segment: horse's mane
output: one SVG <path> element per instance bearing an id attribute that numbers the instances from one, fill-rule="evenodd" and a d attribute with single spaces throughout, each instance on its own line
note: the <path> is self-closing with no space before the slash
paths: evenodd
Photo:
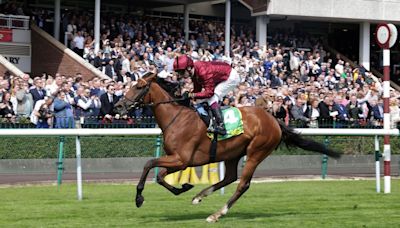
<path id="1" fill-rule="evenodd" d="M 154 81 L 164 90 L 173 98 L 171 99 L 177 99 L 177 103 L 184 106 L 189 107 L 190 107 L 190 101 L 188 100 L 178 100 L 182 97 L 175 94 L 180 94 L 179 89 L 180 91 L 180 85 L 177 81 L 176 83 L 174 82 L 168 81 L 162 78 L 157 77 L 157 75 L 156 74 L 152 72 L 148 72 L 141 77 L 144 79 L 154 77 L 155 79 Z"/>
<path id="2" fill-rule="evenodd" d="M 178 100 L 183 97 L 180 96 L 175 95 L 178 93 L 179 95 L 180 85 L 178 82 L 176 83 L 168 81 L 164 79 L 160 78 L 157 77 L 156 82 L 159 86 L 169 94 L 173 99 L 177 99 L 177 103 L 184 106 L 189 107 L 190 107 L 190 100 Z"/>

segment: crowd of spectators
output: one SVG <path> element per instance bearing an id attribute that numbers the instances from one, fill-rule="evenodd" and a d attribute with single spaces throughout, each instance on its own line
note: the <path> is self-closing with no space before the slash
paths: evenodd
<path id="1" fill-rule="evenodd" d="M 4 121 L 19 121 L 24 118 L 28 119 L 38 127 L 54 127 L 59 128 L 74 127 L 78 124 L 95 123 L 111 123 L 121 121 L 131 124 L 135 117 L 152 116 L 151 111 L 147 108 L 134 110 L 127 116 L 121 117 L 113 112 L 113 106 L 124 94 L 132 83 L 149 71 L 153 72 L 157 71 L 159 77 L 172 82 L 178 82 L 172 66 L 175 57 L 184 54 L 191 56 L 196 61 L 222 61 L 231 64 L 240 74 L 242 81 L 238 87 L 222 100 L 223 106 L 260 106 L 288 124 L 292 124 L 298 127 L 340 127 L 381 126 L 383 118 L 382 83 L 362 66 L 352 67 L 349 62 L 344 62 L 339 55 L 333 56 L 323 49 L 320 38 L 286 31 L 276 31 L 272 33 L 267 46 L 260 46 L 254 38 L 251 28 L 234 24 L 231 29 L 231 48 L 229 56 L 225 56 L 224 23 L 198 20 L 190 22 L 190 39 L 185 43 L 181 22 L 175 19 L 155 18 L 142 18 L 127 16 L 107 15 L 102 18 L 100 48 L 100 52 L 94 53 L 93 25 L 88 14 L 72 14 L 65 14 L 63 19 L 64 31 L 70 32 L 69 47 L 109 77 L 108 79 L 97 78 L 84 82 L 81 75 L 26 75 L 21 78 L 14 78 L 8 74 L 0 77 L 0 115 L 5 117 Z M 400 119 L 399 108 L 399 92 L 392 89 L 390 103 L 391 120 L 394 127 Z M 182 83 L 182 91 L 193 89 L 189 79 Z"/>

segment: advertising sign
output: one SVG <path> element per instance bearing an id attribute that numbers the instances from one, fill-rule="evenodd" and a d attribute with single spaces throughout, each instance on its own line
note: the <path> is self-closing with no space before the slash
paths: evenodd
<path id="1" fill-rule="evenodd" d="M 12 30 L 10 29 L 0 29 L 0 42 L 12 42 Z"/>

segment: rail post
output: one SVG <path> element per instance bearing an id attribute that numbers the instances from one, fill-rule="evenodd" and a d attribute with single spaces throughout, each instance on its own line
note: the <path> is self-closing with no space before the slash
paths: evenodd
<path id="1" fill-rule="evenodd" d="M 322 158 L 322 179 L 325 179 L 327 174 L 327 168 L 328 156 L 324 154 Z M 328 136 L 326 136 L 324 142 L 326 148 L 330 147 L 329 146 L 329 140 Z"/>
<path id="2" fill-rule="evenodd" d="M 380 154 L 379 147 L 379 142 L 378 137 L 379 136 L 375 135 L 375 159 L 376 177 L 376 192 L 379 193 L 380 193 L 380 158 L 383 156 Z"/>
<path id="3" fill-rule="evenodd" d="M 79 201 L 81 201 L 83 197 L 82 184 L 82 174 L 81 157 L 81 146 L 80 137 L 78 134 L 76 137 L 76 154 L 77 172 L 77 196 Z"/>
<path id="4" fill-rule="evenodd" d="M 161 135 L 158 135 L 156 139 L 156 146 L 155 157 L 158 158 L 160 157 L 161 141 Z M 157 177 L 159 172 L 159 168 L 157 167 L 155 167 L 154 179 L 155 183 L 157 181 Z"/>
<path id="5" fill-rule="evenodd" d="M 57 166 L 57 184 L 60 185 L 61 185 L 62 181 L 62 176 L 64 168 L 63 165 L 63 156 L 64 158 L 63 152 L 65 137 L 60 135 L 59 140 L 58 162 L 56 162 Z"/>

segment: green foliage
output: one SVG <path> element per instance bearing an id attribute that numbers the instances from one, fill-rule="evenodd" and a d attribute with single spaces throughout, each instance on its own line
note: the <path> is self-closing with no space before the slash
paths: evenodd
<path id="1" fill-rule="evenodd" d="M 156 149 L 156 136 L 126 136 L 124 137 L 104 136 L 98 137 L 81 137 L 82 157 L 87 158 L 131 157 L 144 157 L 153 156 Z M 0 159 L 28 159 L 51 158 L 57 158 L 59 145 L 59 137 L 0 137 Z M 325 136 L 313 136 L 312 139 L 321 143 L 327 144 L 331 147 L 344 154 L 370 154 L 374 153 L 374 137 L 357 137 L 353 136 L 339 137 L 329 137 L 327 142 Z M 309 155 L 315 153 L 296 148 L 289 150 L 282 144 L 277 150 L 272 153 L 275 155 Z M 75 137 L 65 137 L 64 152 L 66 158 L 75 158 Z M 392 154 L 400 154 L 400 139 L 392 137 L 391 143 Z M 380 146 L 383 147 L 383 138 L 380 136 Z"/>
<path id="2" fill-rule="evenodd" d="M 83 184 L 83 201 L 76 201 L 76 186 L 71 184 L 64 184 L 60 187 L 54 186 L 35 186 L 0 188 L 0 227 L 149 227 L 189 227 L 193 228 L 214 227 L 282 227 L 286 228 L 295 227 L 319 228 L 324 227 L 399 227 L 400 215 L 400 197 L 399 180 L 392 180 L 392 194 L 377 194 L 374 189 L 375 181 L 321 181 L 258 183 L 253 183 L 247 191 L 217 224 L 208 224 L 205 220 L 209 215 L 222 208 L 235 191 L 238 184 L 232 184 L 225 188 L 225 194 L 221 196 L 218 191 L 204 199 L 201 204 L 195 206 L 190 203 L 194 195 L 206 186 L 200 184 L 190 191 L 179 196 L 175 196 L 157 184 L 147 184 L 144 190 L 145 204 L 140 208 L 136 208 L 134 201 L 135 187 L 131 184 Z"/>
<path id="3" fill-rule="evenodd" d="M 97 158 L 120 157 L 140 157 L 153 156 L 156 148 L 156 136 L 124 137 L 119 137 L 106 136 L 102 137 L 81 137 L 81 142 L 82 158 Z M 58 154 L 60 137 L 0 137 L 0 159 L 28 159 L 51 158 L 57 158 Z M 64 142 L 64 153 L 66 158 L 74 158 L 76 153 L 75 148 L 75 137 L 65 137 Z"/>

